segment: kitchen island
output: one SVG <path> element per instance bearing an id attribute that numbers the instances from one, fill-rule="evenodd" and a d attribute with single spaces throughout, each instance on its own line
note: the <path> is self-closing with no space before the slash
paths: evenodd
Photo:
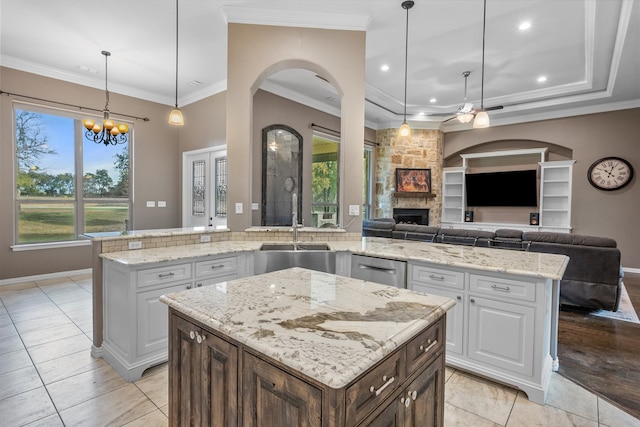
<path id="1" fill-rule="evenodd" d="M 415 293 L 407 290 L 300 268 L 290 269 L 224 282 L 201 288 L 164 295 L 159 299 L 170 307 L 169 356 L 170 425 L 317 426 L 349 426 L 377 424 L 395 420 L 409 426 L 443 426 L 445 313 L 456 304 L 449 298 Z"/>

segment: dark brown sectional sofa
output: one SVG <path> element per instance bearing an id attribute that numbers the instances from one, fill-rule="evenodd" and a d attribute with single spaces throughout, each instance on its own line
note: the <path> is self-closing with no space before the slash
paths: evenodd
<path id="1" fill-rule="evenodd" d="M 547 232 L 531 232 L 512 229 L 499 229 L 494 232 L 462 229 L 448 229 L 422 225 L 397 223 L 391 218 L 364 220 L 362 232 L 363 236 L 385 237 L 389 238 L 464 245 L 560 254 L 567 255 L 570 260 L 560 285 L 560 304 L 567 306 L 572 306 L 587 309 L 602 309 L 617 311 L 620 300 L 622 281 L 622 274 L 620 266 L 620 253 L 615 240 L 609 238 L 561 233 Z"/>

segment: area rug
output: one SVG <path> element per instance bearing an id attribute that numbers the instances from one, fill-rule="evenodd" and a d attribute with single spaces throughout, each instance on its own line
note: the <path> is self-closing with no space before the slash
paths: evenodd
<path id="1" fill-rule="evenodd" d="M 604 317 L 612 319 L 625 321 L 635 323 L 640 323 L 640 319 L 639 319 L 636 311 L 632 304 L 624 284 L 622 284 L 621 294 L 621 298 L 618 310 L 614 312 L 606 310 L 598 310 L 589 314 L 600 317 Z"/>

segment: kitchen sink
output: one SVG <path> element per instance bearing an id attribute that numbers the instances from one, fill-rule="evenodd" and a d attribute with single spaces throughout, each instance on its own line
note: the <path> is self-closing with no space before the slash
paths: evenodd
<path id="1" fill-rule="evenodd" d="M 303 242 L 305 243 L 266 243 L 262 245 L 260 249 L 254 253 L 254 270 L 255 274 L 259 274 L 294 267 L 300 267 L 330 273 L 335 273 L 336 255 L 335 251 L 330 250 L 329 246 L 325 243 Z"/>
<path id="2" fill-rule="evenodd" d="M 326 251 L 330 250 L 329 246 L 325 243 L 320 243 L 306 242 L 302 243 L 301 242 L 297 243 L 267 243 L 263 244 L 260 248 L 261 251 L 284 251 L 303 250 Z"/>

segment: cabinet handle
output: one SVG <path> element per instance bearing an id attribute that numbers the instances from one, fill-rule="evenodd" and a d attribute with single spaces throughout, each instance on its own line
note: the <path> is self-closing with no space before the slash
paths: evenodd
<path id="1" fill-rule="evenodd" d="M 194 331 L 190 331 L 189 335 L 192 340 L 195 339 L 195 333 Z"/>
<path id="2" fill-rule="evenodd" d="M 186 286 L 186 289 L 191 289 L 192 288 L 192 284 L 191 286 L 190 284 Z"/>
<path id="3" fill-rule="evenodd" d="M 374 386 L 370 386 L 370 392 L 375 393 L 376 396 L 379 396 L 384 390 L 386 388 L 392 383 L 395 381 L 395 377 L 392 377 L 387 380 L 387 376 L 383 376 L 382 381 L 386 381 L 381 387 L 376 390 Z"/>
<path id="4" fill-rule="evenodd" d="M 382 267 L 367 265 L 360 264 L 358 267 L 360 269 L 367 269 L 384 272 L 391 274 L 395 274 L 396 270 L 392 268 L 391 269 Z"/>
<path id="5" fill-rule="evenodd" d="M 415 401 L 417 397 L 417 391 L 415 390 L 413 391 L 408 391 L 408 395 L 410 396 L 413 401 Z"/>
<path id="6" fill-rule="evenodd" d="M 499 291 L 505 292 L 509 292 L 510 290 L 510 288 L 508 286 L 502 287 L 494 284 L 490 287 L 493 289 Z"/>
<path id="7" fill-rule="evenodd" d="M 473 303 L 475 303 L 475 299 L 474 298 L 470 298 L 470 302 Z"/>
<path id="8" fill-rule="evenodd" d="M 406 398 L 406 399 L 403 397 L 400 399 L 402 404 L 404 404 L 405 408 L 409 408 L 411 401 L 409 398 Z"/>
<path id="9" fill-rule="evenodd" d="M 200 344 L 205 341 L 205 337 L 206 338 L 204 335 L 196 334 L 196 340 L 198 344 Z"/>
<path id="10" fill-rule="evenodd" d="M 456 300 L 460 300 L 458 301 L 462 300 L 462 296 L 458 295 L 456 298 L 458 299 Z"/>
<path id="11" fill-rule="evenodd" d="M 174 276 L 175 274 L 174 272 L 170 272 L 168 273 L 158 274 L 158 278 L 161 279 L 162 279 Z"/>
<path id="12" fill-rule="evenodd" d="M 432 343 L 430 338 L 427 342 L 428 346 L 426 348 L 422 345 L 420 345 L 419 349 L 425 353 L 428 353 L 432 348 L 438 344 L 438 341 L 436 340 L 435 339 Z"/>
<path id="13" fill-rule="evenodd" d="M 213 265 L 212 264 L 211 269 L 213 269 L 223 268 L 225 266 L 222 264 L 218 265 Z"/>
<path id="14" fill-rule="evenodd" d="M 202 283 L 197 283 L 196 286 L 198 287 L 202 287 Z"/>
<path id="15" fill-rule="evenodd" d="M 444 281 L 442 280 L 446 279 L 443 277 L 445 276 L 439 275 L 430 274 L 429 277 L 430 278 L 434 280 Z"/>

